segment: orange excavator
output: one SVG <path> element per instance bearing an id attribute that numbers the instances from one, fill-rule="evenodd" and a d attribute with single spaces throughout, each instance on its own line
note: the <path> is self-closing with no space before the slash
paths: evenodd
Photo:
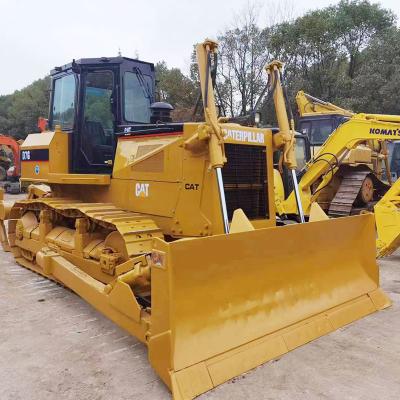
<path id="1" fill-rule="evenodd" d="M 6 191 L 14 193 L 20 191 L 19 183 L 20 173 L 20 144 L 14 139 L 12 137 L 0 134 L 0 181 L 7 181 L 4 185 Z"/>

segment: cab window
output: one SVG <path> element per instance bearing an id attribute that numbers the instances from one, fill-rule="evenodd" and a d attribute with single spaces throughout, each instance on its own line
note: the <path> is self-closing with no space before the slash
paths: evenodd
<path id="1" fill-rule="evenodd" d="M 150 123 L 150 111 L 152 87 L 152 81 L 149 76 L 131 72 L 125 72 L 123 84 L 124 88 L 124 116 L 126 121 L 134 123 Z"/>
<path id="2" fill-rule="evenodd" d="M 332 120 L 315 120 L 317 121 L 312 121 L 311 126 L 311 130 L 310 141 L 312 145 L 322 145 L 327 139 L 332 132 L 333 130 Z"/>
<path id="3" fill-rule="evenodd" d="M 76 83 L 74 74 L 70 74 L 62 77 L 55 80 L 54 84 L 52 118 L 52 123 L 53 129 L 56 125 L 60 125 L 62 130 L 72 130 L 73 128 L 75 116 L 75 103 Z"/>
<path id="4" fill-rule="evenodd" d="M 113 79 L 113 75 L 111 71 L 97 71 L 88 73 L 86 79 L 85 102 L 85 120 L 99 123 L 107 135 L 113 133 L 113 124 L 112 101 Z"/>
<path id="5" fill-rule="evenodd" d="M 392 174 L 395 174 L 395 179 L 397 179 L 397 177 L 400 177 L 400 143 L 396 142 L 392 144 L 391 149 L 389 149 L 389 161 Z"/>
<path id="6" fill-rule="evenodd" d="M 112 159 L 113 153 L 112 142 L 112 138 L 114 131 L 114 117 L 112 109 L 113 97 L 113 73 L 107 70 L 103 71 L 88 72 L 85 78 L 84 107 L 84 120 L 81 138 L 81 149 L 87 160 L 91 164 L 103 165 Z"/>

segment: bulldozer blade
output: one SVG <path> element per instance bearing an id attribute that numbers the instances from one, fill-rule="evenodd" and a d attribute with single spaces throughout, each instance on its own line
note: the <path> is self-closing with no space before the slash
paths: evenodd
<path id="1" fill-rule="evenodd" d="M 378 310 L 388 307 L 392 303 L 379 287 L 379 275 L 375 257 L 375 228 L 372 214 L 288 226 L 261 229 L 245 232 L 194 239 L 186 239 L 168 243 L 157 239 L 154 249 L 156 262 L 152 268 L 152 335 L 149 343 L 149 357 L 152 364 L 171 388 L 175 400 L 191 399 L 230 379 L 302 345 Z"/>

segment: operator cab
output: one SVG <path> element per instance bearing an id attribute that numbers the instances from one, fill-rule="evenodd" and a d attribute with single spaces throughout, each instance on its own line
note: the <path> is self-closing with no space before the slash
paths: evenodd
<path id="1" fill-rule="evenodd" d="M 307 136 L 309 140 L 311 148 L 311 155 L 314 156 L 319 149 L 328 138 L 333 131 L 337 129 L 338 126 L 345 122 L 349 120 L 349 117 L 337 114 L 330 114 L 326 115 L 308 116 L 299 118 L 297 126 L 297 130 L 302 134 Z"/>
<path id="2" fill-rule="evenodd" d="M 391 177 L 393 182 L 400 178 L 400 142 L 394 141 L 396 142 L 388 142 L 389 162 Z M 384 167 L 384 176 L 387 180 L 387 171 Z"/>
<path id="3" fill-rule="evenodd" d="M 70 173 L 111 173 L 116 144 L 116 138 L 115 133 L 123 131 L 125 126 L 137 125 L 150 123 L 150 106 L 154 102 L 155 84 L 155 73 L 153 64 L 124 57 L 116 57 L 106 58 L 96 58 L 80 59 L 62 67 L 58 67 L 51 72 L 52 82 L 52 91 L 49 118 L 49 128 L 53 130 L 58 124 L 63 131 L 69 133 L 69 144 L 70 152 L 69 167 Z"/>

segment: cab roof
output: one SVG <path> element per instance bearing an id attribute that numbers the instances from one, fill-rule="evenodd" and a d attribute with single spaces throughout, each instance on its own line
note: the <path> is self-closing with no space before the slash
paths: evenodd
<path id="1" fill-rule="evenodd" d="M 130 64 L 135 65 L 140 64 L 148 67 L 152 71 L 154 71 L 154 64 L 136 59 L 120 56 L 115 57 L 111 57 L 89 58 L 85 58 L 74 60 L 70 63 L 60 66 L 58 66 L 51 70 L 50 74 L 53 75 L 69 70 L 76 66 L 78 67 L 88 65 L 92 66 L 124 64 Z"/>

